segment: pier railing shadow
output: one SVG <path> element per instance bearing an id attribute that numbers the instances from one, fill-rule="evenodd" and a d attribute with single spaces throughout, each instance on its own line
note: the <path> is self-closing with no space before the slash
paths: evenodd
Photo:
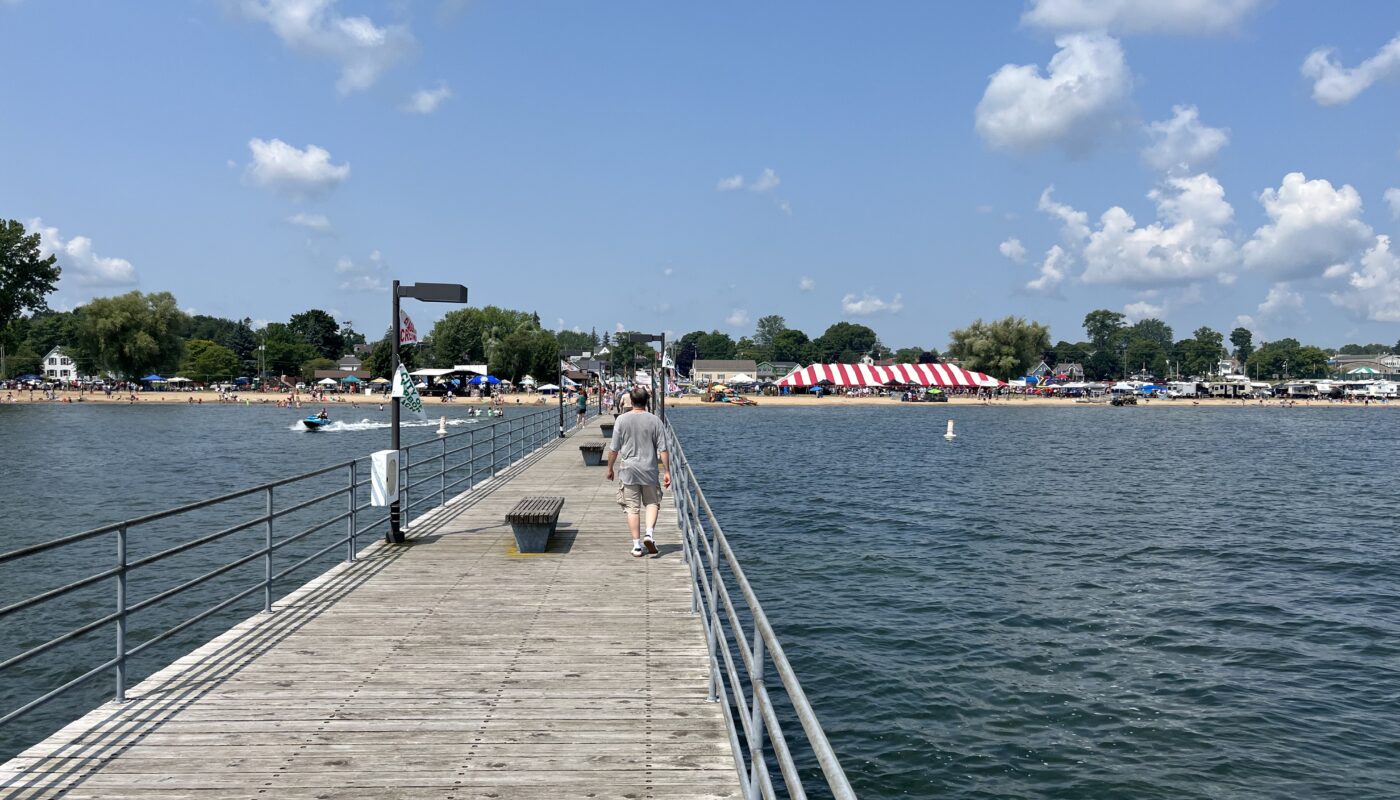
<path id="1" fill-rule="evenodd" d="M 0 594 L 0 620 L 26 632 L 0 642 L 0 742 L 17 742 L 19 749 L 38 740 L 46 730 L 14 734 L 16 721 L 61 698 L 78 696 L 82 713 L 92 706 L 92 686 L 105 675 L 114 682 L 111 698 L 118 703 L 158 701 L 149 696 L 129 699 L 127 687 L 188 651 L 173 649 L 223 621 L 224 626 L 243 618 L 259 600 L 263 614 L 279 610 L 278 619 L 241 638 L 235 636 L 207 655 L 198 674 L 217 682 L 217 669 L 236 668 L 239 654 L 257 650 L 258 643 L 294 630 L 330 590 L 297 595 L 296 605 L 284 607 L 277 598 L 297 587 L 289 578 L 312 567 L 331 568 L 333 553 L 343 551 L 343 567 L 323 577 L 329 587 L 351 587 L 391 557 L 392 548 L 361 548 L 387 530 L 388 509 L 370 505 L 370 459 L 366 456 L 231 493 L 107 525 L 0 554 L 0 575 L 24 575 L 25 581 L 0 580 L 0 585 L 35 592 L 17 600 Z M 568 434 L 556 410 L 547 406 L 400 448 L 399 500 L 410 543 L 428 544 L 447 523 L 506 484 L 504 480 Z M 7 710 L 6 705 L 32 682 L 33 666 L 61 657 L 61 667 L 43 671 L 59 683 Z M 73 563 L 90 563 L 105 550 L 116 555 L 109 568 L 74 578 Z M 159 630 L 148 621 L 154 610 L 182 621 Z M 46 640 L 34 631 L 57 621 L 71 628 Z M 83 609 L 110 603 L 111 611 L 92 619 L 74 619 Z M 109 649 L 96 647 L 103 631 L 110 633 Z M 63 722 L 54 713 L 43 721 L 56 727 Z M 363 569 L 352 569 L 363 556 L 373 563 Z M 436 505 L 413 519 L 413 513 L 429 502 Z M 208 634 L 185 647 L 209 641 Z M 168 695 L 157 702 L 177 702 Z"/>

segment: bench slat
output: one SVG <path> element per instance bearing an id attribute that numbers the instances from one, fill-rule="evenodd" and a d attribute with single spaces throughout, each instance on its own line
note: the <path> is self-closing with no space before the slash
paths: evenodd
<path id="1" fill-rule="evenodd" d="M 538 524 L 553 523 L 557 518 L 564 504 L 564 498 L 559 496 L 538 496 L 522 498 L 506 516 L 507 522 L 514 522 Z"/>

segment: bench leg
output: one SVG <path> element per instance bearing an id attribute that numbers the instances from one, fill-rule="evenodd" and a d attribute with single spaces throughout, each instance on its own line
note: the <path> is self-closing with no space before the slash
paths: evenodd
<path id="1" fill-rule="evenodd" d="M 518 551 L 522 553 L 537 553 L 546 552 L 548 548 L 548 541 L 557 524 L 557 520 L 553 523 L 548 524 L 530 523 L 511 523 L 512 528 Z"/>

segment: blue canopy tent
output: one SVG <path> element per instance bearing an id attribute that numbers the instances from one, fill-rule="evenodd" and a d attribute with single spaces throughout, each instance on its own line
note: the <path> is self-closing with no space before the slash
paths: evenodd
<path id="1" fill-rule="evenodd" d="M 478 386 L 484 383 L 488 385 L 495 385 L 500 383 L 500 379 L 490 375 L 480 376 L 482 375 L 476 375 L 468 382 L 469 385 Z"/>
<path id="2" fill-rule="evenodd" d="M 342 383 L 352 384 L 362 382 L 359 378 L 353 375 L 349 375 L 341 379 Z"/>
<path id="3" fill-rule="evenodd" d="M 141 379 L 142 383 L 143 382 L 161 383 L 166 381 L 162 377 L 156 374 L 151 374 Z"/>
<path id="4" fill-rule="evenodd" d="M 249 378 L 245 377 L 236 377 L 233 383 L 236 385 L 246 385 L 250 383 Z"/>
<path id="5" fill-rule="evenodd" d="M 40 376 L 31 373 L 18 376 L 15 380 L 22 382 L 35 382 L 43 380 Z"/>

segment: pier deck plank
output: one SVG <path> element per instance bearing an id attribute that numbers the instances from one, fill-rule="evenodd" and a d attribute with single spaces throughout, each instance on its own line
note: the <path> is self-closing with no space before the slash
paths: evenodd
<path id="1" fill-rule="evenodd" d="M 634 558 L 604 469 L 584 467 L 573 436 L 565 444 L 531 458 L 485 490 L 471 493 L 413 522 L 407 545 L 371 544 L 355 564 L 338 566 L 277 603 L 271 615 L 258 614 L 131 689 L 126 704 L 107 703 L 0 767 L 0 798 L 470 798 L 737 798 L 734 758 L 719 705 L 707 701 L 706 647 L 700 622 L 690 611 L 690 588 L 668 496 L 658 528 L 659 557 Z M 562 495 L 567 499 L 548 553 L 519 554 L 504 515 L 521 496 Z"/>

